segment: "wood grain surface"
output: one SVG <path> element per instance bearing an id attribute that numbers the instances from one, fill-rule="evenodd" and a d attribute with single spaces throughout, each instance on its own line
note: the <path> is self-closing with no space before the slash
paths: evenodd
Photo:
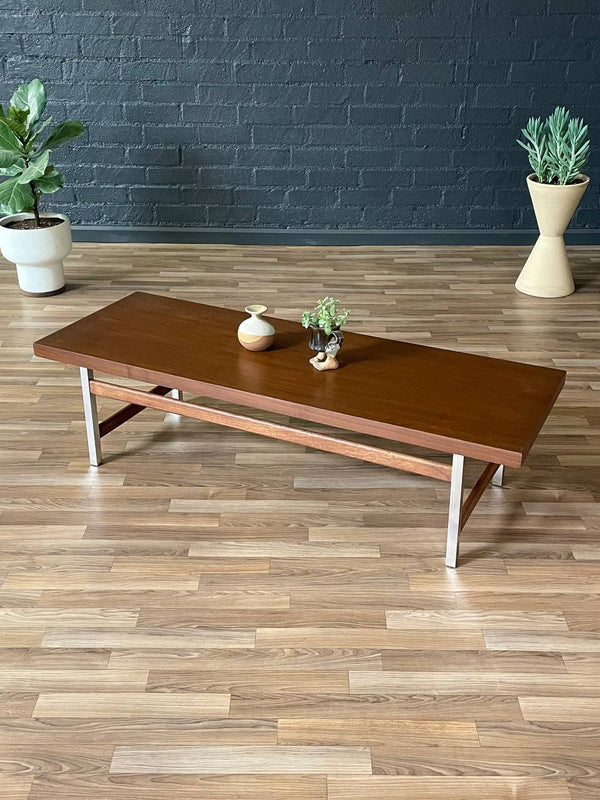
<path id="1" fill-rule="evenodd" d="M 342 371 L 324 376 L 306 369 L 306 333 L 298 322 L 270 318 L 277 331 L 274 346 L 258 354 L 240 348 L 234 335 L 244 316 L 241 312 L 142 292 L 136 292 L 34 343 L 35 355 L 119 376 L 134 378 L 264 410 L 284 413 L 308 420 L 512 466 L 521 465 L 564 383 L 564 371 L 370 336 L 345 333 Z M 135 404 L 142 401 L 142 395 L 119 398 L 118 388 L 92 382 L 91 391 Z M 154 395 L 145 399 L 155 409 L 176 410 L 178 402 Z M 242 427 L 252 431 L 252 420 L 242 419 Z M 208 412 L 197 409 L 195 413 L 211 422 Z M 291 434 L 280 428 L 280 438 L 289 439 Z M 195 409 L 178 406 L 191 415 Z"/>
<path id="2" fill-rule="evenodd" d="M 527 248 L 308 248 L 76 244 L 67 262 L 68 292 L 39 300 L 19 294 L 12 266 L 1 263 L 0 376 L 0 794 L 12 800 L 543 800 L 598 800 L 600 789 L 600 437 L 599 394 L 600 248 L 578 248 L 571 253 L 579 292 L 561 300 L 538 300 L 518 294 L 512 285 L 527 254 Z M 275 317 L 293 322 L 323 294 L 334 294 L 352 309 L 351 332 L 567 370 L 567 384 L 521 470 L 507 469 L 504 489 L 487 488 L 462 537 L 463 562 L 458 573 L 443 568 L 448 486 L 435 480 L 147 408 L 103 439 L 105 462 L 99 470 L 88 466 L 78 370 L 32 356 L 32 342 L 137 290 L 234 309 L 263 301 Z M 243 406 L 186 392 L 185 400 L 244 415 Z M 340 378 L 351 370 L 313 376 L 301 339 L 301 380 Z M 262 409 L 257 419 L 296 426 L 297 420 Z M 98 397 L 102 418 L 119 412 L 118 401 Z M 364 446 L 381 447 L 381 441 L 357 431 L 347 438 Z M 180 347 L 193 366 L 197 344 L 181 335 Z M 473 485 L 483 465 L 467 461 L 467 485 Z M 337 435 L 334 428 L 303 421 L 303 429 Z M 416 458 L 432 458 L 431 450 L 401 446 Z M 136 380 L 123 379 L 124 386 L 149 389 Z"/>

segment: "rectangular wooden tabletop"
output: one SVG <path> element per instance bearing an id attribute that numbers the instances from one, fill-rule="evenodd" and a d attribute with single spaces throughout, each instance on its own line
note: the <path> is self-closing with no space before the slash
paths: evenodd
<path id="1" fill-rule="evenodd" d="M 237 328 L 246 313 L 140 292 L 136 292 L 34 343 L 34 353 L 38 356 L 140 381 L 154 383 L 208 397 L 421 446 L 512 466 L 520 466 L 564 385 L 564 371 L 346 332 L 338 370 L 318 372 L 309 365 L 308 333 L 299 323 L 270 318 L 276 330 L 276 341 L 270 349 L 259 353 L 244 350 L 237 341 Z"/>

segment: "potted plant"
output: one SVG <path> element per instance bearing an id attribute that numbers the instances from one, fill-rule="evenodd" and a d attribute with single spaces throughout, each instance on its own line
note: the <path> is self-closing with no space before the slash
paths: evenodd
<path id="1" fill-rule="evenodd" d="M 340 328 L 348 321 L 349 309 L 340 309 L 340 301 L 332 297 L 324 297 L 318 301 L 314 309 L 304 311 L 302 317 L 302 325 L 311 331 L 309 347 L 318 354 L 309 361 L 317 370 L 336 369 L 339 365 L 335 357 L 343 342 L 343 335 Z"/>
<path id="2" fill-rule="evenodd" d="M 571 118 L 569 111 L 558 106 L 547 119 L 530 118 L 522 133 L 525 141 L 516 140 L 527 151 L 530 164 L 534 172 L 527 177 L 527 184 L 534 208 L 540 235 L 515 284 L 517 289 L 523 293 L 539 297 L 560 297 L 570 295 L 575 288 L 564 241 L 563 235 L 589 183 L 589 179 L 582 171 L 588 159 L 590 143 L 587 138 L 588 128 L 581 119 Z"/>
<path id="3" fill-rule="evenodd" d="M 51 151 L 82 134 L 85 126 L 79 121 L 71 120 L 60 123 L 42 139 L 42 134 L 52 121 L 51 117 L 41 121 L 46 105 L 46 91 L 40 79 L 34 79 L 28 84 L 21 84 L 13 95 L 6 113 L 0 105 L 0 176 L 6 176 L 0 184 L 0 213 L 8 215 L 0 219 L 0 249 L 5 258 L 15 263 L 20 288 L 26 294 L 34 296 L 48 296 L 64 291 L 65 283 L 63 260 L 72 247 L 70 224 L 66 215 L 55 213 L 39 213 L 39 202 L 42 195 L 56 192 L 63 184 L 63 177 L 50 162 Z"/>

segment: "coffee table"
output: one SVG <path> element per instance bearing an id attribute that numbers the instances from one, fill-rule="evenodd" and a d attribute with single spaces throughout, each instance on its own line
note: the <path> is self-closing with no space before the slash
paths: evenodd
<path id="1" fill-rule="evenodd" d="M 273 348 L 262 352 L 245 351 L 237 342 L 236 329 L 245 315 L 240 312 L 138 291 L 34 343 L 35 355 L 80 367 L 90 464 L 101 465 L 101 438 L 147 407 L 190 417 L 450 482 L 446 564 L 454 568 L 457 563 L 460 533 L 490 481 L 500 487 L 505 466 L 520 467 L 565 383 L 564 371 L 346 332 L 339 370 L 318 372 L 309 365 L 308 333 L 298 323 L 271 318 L 277 333 Z M 392 449 L 356 442 L 185 401 L 183 392 L 374 436 L 452 454 L 452 464 L 402 453 Z M 465 457 L 487 462 L 469 494 L 463 500 Z M 94 378 L 93 370 L 157 385 L 148 391 L 121 386 Z M 99 423 L 96 405 L 96 395 L 127 402 L 122 409 Z"/>

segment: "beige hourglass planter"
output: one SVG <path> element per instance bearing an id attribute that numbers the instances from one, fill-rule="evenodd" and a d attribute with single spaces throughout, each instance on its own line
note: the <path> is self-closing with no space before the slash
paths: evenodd
<path id="1" fill-rule="evenodd" d="M 563 185 L 539 183 L 533 174 L 527 177 L 527 183 L 533 205 L 540 234 L 515 284 L 516 288 L 521 292 L 533 296 L 550 298 L 567 296 L 574 292 L 575 287 L 563 237 L 565 231 L 589 183 L 589 178 L 581 174 L 579 183 Z"/>

